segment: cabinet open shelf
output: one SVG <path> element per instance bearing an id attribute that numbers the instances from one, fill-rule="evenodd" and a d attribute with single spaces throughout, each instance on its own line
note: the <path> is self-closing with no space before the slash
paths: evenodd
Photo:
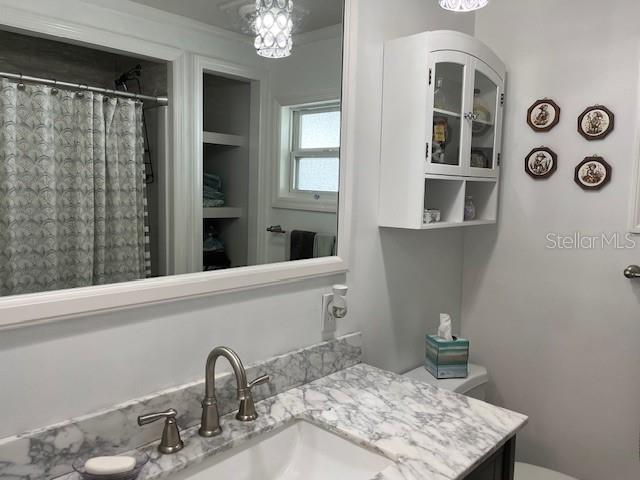
<path id="1" fill-rule="evenodd" d="M 451 111 L 443 109 L 438 108 L 434 108 L 433 110 L 435 114 L 438 114 L 451 117 L 457 118 L 461 118 L 461 114 Z M 474 119 L 473 122 L 479 124 L 490 126 L 494 126 L 494 122 L 477 119 Z"/>
<path id="2" fill-rule="evenodd" d="M 214 207 L 212 208 L 203 208 L 203 218 L 208 219 L 226 219 L 243 218 L 243 209 L 234 207 Z"/>
<path id="3" fill-rule="evenodd" d="M 465 181 L 478 182 L 497 183 L 498 178 L 494 177 L 469 177 L 453 175 L 426 174 L 425 174 L 424 177 L 428 180 L 452 180 Z"/>
<path id="4" fill-rule="evenodd" d="M 203 134 L 203 143 L 207 144 L 216 145 L 230 146 L 235 147 L 242 147 L 247 145 L 247 141 L 246 137 L 238 135 L 234 135 L 221 133 L 204 131 Z"/>
<path id="5" fill-rule="evenodd" d="M 496 178 L 487 178 L 465 177 L 438 175 L 425 175 L 424 209 L 440 209 L 441 221 L 434 223 L 423 223 L 422 230 L 496 224 L 497 208 L 498 183 Z M 474 220 L 464 221 L 465 199 L 470 196 L 476 209 L 476 216 Z"/>
<path id="6" fill-rule="evenodd" d="M 476 221 L 485 221 L 495 223 L 497 216 L 498 184 L 495 182 L 479 182 L 470 179 L 466 181 L 465 190 L 465 197 L 472 197 L 474 205 L 476 209 Z"/>
<path id="7" fill-rule="evenodd" d="M 443 109 L 435 108 L 433 109 L 434 113 L 435 113 L 451 117 L 460 118 L 462 114 L 451 111 Z"/>
<path id="8" fill-rule="evenodd" d="M 473 122 L 474 123 L 475 123 L 488 126 L 494 126 L 494 123 L 490 121 L 486 121 L 478 119 L 473 120 Z"/>
<path id="9" fill-rule="evenodd" d="M 423 230 L 440 229 L 447 228 L 464 227 L 484 225 L 494 224 L 497 222 L 494 220 L 475 220 L 471 221 L 451 222 L 440 222 L 428 224 L 423 224 L 422 228 Z"/>
<path id="10" fill-rule="evenodd" d="M 441 225 L 445 224 L 458 223 L 463 221 L 465 185 L 464 180 L 455 178 L 437 179 L 427 178 L 425 181 L 424 204 L 424 209 L 432 209 L 439 210 L 441 219 L 437 224 Z M 427 224 L 431 226 L 436 224 Z"/>

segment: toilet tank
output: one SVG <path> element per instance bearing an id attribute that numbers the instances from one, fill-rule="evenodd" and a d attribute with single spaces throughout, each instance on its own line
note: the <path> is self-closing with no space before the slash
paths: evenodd
<path id="1" fill-rule="evenodd" d="M 404 376 L 430 384 L 437 387 L 445 389 L 464 395 L 481 400 L 486 400 L 486 387 L 488 380 L 488 376 L 486 368 L 473 364 L 469 364 L 467 378 L 451 379 L 437 379 L 432 375 L 422 366 L 408 372 L 404 374 Z"/>

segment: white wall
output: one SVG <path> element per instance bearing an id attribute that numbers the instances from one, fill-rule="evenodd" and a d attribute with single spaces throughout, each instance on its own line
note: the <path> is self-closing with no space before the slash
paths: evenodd
<path id="1" fill-rule="evenodd" d="M 330 98 L 339 99 L 341 94 L 342 44 L 341 31 L 337 29 L 327 29 L 337 36 L 295 46 L 291 57 L 273 62 L 266 62 L 270 71 L 270 89 L 275 101 L 280 104 L 291 101 L 310 101 Z M 337 214 L 278 208 L 271 207 L 276 176 L 278 175 L 277 165 L 278 159 L 270 157 L 271 174 L 268 180 L 265 203 L 267 208 L 266 221 L 268 225 L 258 227 L 259 234 L 264 234 L 265 226 L 272 225 L 281 225 L 288 233 L 292 230 L 304 230 L 335 235 L 337 230 Z M 266 233 L 266 253 L 265 264 L 283 261 L 289 258 L 289 233 L 285 235 Z M 276 140 L 281 132 L 274 131 L 273 144 L 270 153 L 277 155 L 278 146 Z"/>
<path id="2" fill-rule="evenodd" d="M 422 363 L 424 358 L 424 334 L 437 331 L 438 313 L 450 312 L 455 319 L 459 318 L 461 292 L 460 277 L 462 270 L 462 232 L 446 231 L 416 232 L 377 228 L 377 214 L 381 126 L 383 43 L 390 39 L 434 29 L 455 29 L 473 34 L 474 16 L 446 13 L 434 1 L 416 0 L 389 1 L 385 0 L 365 0 L 360 2 L 357 53 L 357 115 L 355 129 L 355 162 L 352 265 L 353 273 L 349 275 L 351 310 L 352 317 L 364 332 L 364 354 L 367 362 L 395 371 L 405 371 Z"/>
<path id="3" fill-rule="evenodd" d="M 491 400 L 531 416 L 530 423 L 518 438 L 518 458 L 557 469 L 583 480 L 630 480 L 640 478 L 638 455 L 638 431 L 640 423 L 640 286 L 622 277 L 624 267 L 640 261 L 640 251 L 618 251 L 608 248 L 589 251 L 550 250 L 545 248 L 547 232 L 595 234 L 625 231 L 637 112 L 638 58 L 640 3 L 626 0 L 532 1 L 495 0 L 477 15 L 476 32 L 507 63 L 508 77 L 500 224 L 497 229 L 472 230 L 466 233 L 463 284 L 463 334 L 471 339 L 473 360 L 487 366 L 492 377 Z M 610 107 L 616 114 L 616 130 L 603 142 L 587 142 L 576 132 L 577 118 L 584 108 L 599 102 Z M 574 168 L 586 155 L 602 154 L 613 167 L 612 182 L 600 192 L 584 192 L 573 182 Z M 556 100 L 563 110 L 560 124 L 549 134 L 535 134 L 525 123 L 527 109 L 534 100 L 547 96 Z M 559 170 L 548 180 L 535 182 L 524 173 L 524 158 L 531 148 L 544 144 L 559 153 Z"/>
<path id="4" fill-rule="evenodd" d="M 227 344 L 236 349 L 247 363 L 320 340 L 320 297 L 335 281 L 345 281 L 341 276 L 238 293 L 102 315 L 0 333 L 0 411 L 5 412 L 0 427 L 0 438 L 102 408 L 170 386 L 202 377 L 206 354 L 214 345 Z M 458 232 L 380 232 L 376 226 L 383 40 L 443 26 L 473 31 L 473 17 L 448 15 L 434 3 L 421 0 L 363 0 L 358 17 L 359 40 L 356 58 L 358 71 L 354 201 L 353 265 L 347 281 L 351 285 L 349 318 L 338 326 L 341 333 L 361 329 L 364 333 L 366 362 L 393 370 L 403 370 L 419 364 L 423 356 L 423 334 L 434 329 L 437 315 L 441 310 L 459 314 L 462 234 Z M 116 27 L 124 31 L 153 31 L 159 40 L 170 37 L 191 51 L 209 54 L 218 47 L 198 28 L 193 38 L 182 36 L 179 29 L 154 29 L 154 21 L 164 16 L 141 9 L 140 18 L 130 17 Z M 68 0 L 55 4 L 40 0 L 0 0 L 0 5 L 16 5 L 56 16 L 61 12 L 96 23 L 103 17 L 91 14 L 93 10 Z M 123 11 L 129 9 L 122 0 L 112 0 L 112 4 Z M 226 44 L 217 50 L 228 53 L 241 49 Z"/>

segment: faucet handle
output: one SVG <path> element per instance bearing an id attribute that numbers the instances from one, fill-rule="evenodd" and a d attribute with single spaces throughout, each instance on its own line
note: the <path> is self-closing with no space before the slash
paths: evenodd
<path id="1" fill-rule="evenodd" d="M 176 420 L 177 412 L 175 409 L 169 409 L 164 412 L 153 413 L 144 415 L 138 417 L 138 425 L 143 426 L 154 422 L 161 419 L 165 419 L 165 423 L 160 443 L 157 449 L 164 454 L 169 454 L 176 453 L 184 447 L 184 443 L 182 442 Z"/>
<path id="2" fill-rule="evenodd" d="M 142 415 L 138 417 L 138 425 L 143 426 L 152 423 L 156 421 L 164 418 L 168 419 L 171 418 L 175 419 L 178 412 L 174 409 L 169 409 L 164 412 L 153 413 L 149 414 Z"/>
<path id="3" fill-rule="evenodd" d="M 251 389 L 255 386 L 261 385 L 267 383 L 271 380 L 269 375 L 262 375 L 251 382 L 246 386 L 250 389 Z"/>
<path id="4" fill-rule="evenodd" d="M 245 422 L 256 420 L 258 416 L 256 411 L 251 389 L 256 386 L 270 382 L 270 375 L 263 375 L 249 383 L 240 398 L 240 403 L 236 419 Z"/>

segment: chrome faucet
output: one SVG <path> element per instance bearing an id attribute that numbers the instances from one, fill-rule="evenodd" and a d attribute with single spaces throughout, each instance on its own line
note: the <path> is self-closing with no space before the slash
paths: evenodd
<path id="1" fill-rule="evenodd" d="M 221 356 L 225 357 L 231 365 L 237 382 L 237 398 L 240 402 L 236 419 L 245 422 L 255 420 L 258 416 L 256 412 L 251 389 L 255 386 L 268 382 L 270 379 L 268 375 L 263 375 L 252 382 L 248 383 L 245 369 L 238 355 L 230 348 L 221 346 L 213 349 L 207 359 L 205 377 L 205 397 L 202 402 L 203 407 L 199 434 L 204 437 L 212 437 L 218 435 L 222 432 L 215 392 L 215 368 L 217 359 Z"/>

